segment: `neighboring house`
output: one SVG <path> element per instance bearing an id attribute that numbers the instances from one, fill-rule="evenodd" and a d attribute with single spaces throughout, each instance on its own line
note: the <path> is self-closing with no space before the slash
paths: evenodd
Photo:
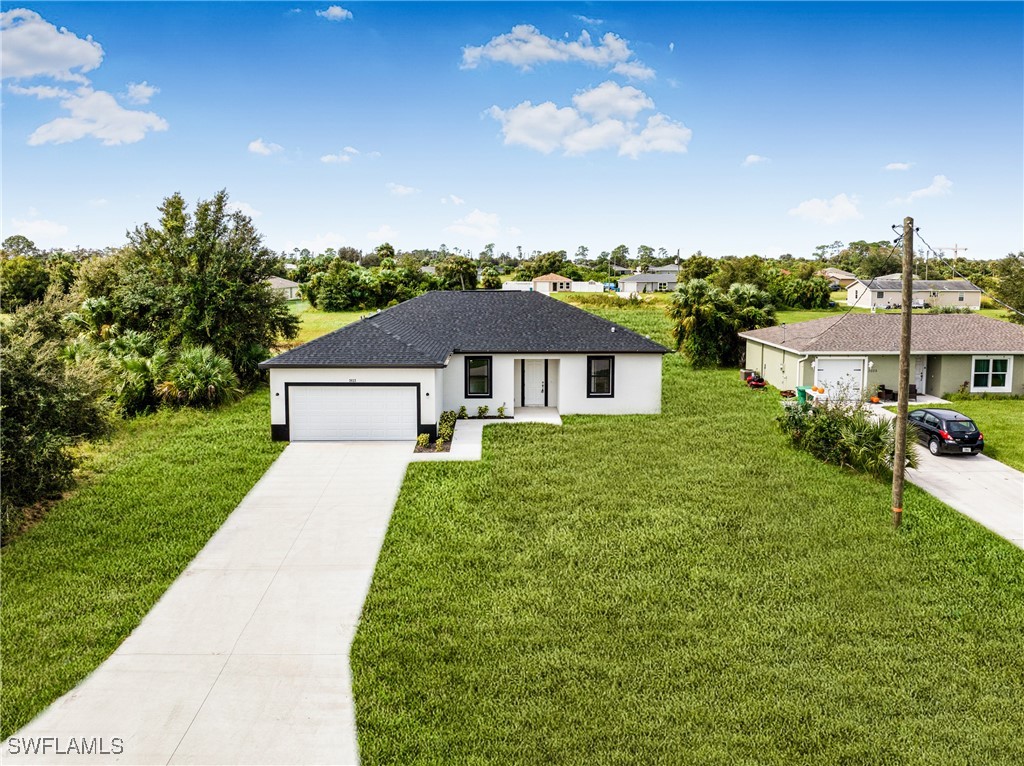
<path id="1" fill-rule="evenodd" d="M 551 273 L 532 279 L 532 286 L 534 291 L 546 294 L 563 291 L 567 292 L 572 290 L 572 283 L 571 279 L 555 273 Z"/>
<path id="2" fill-rule="evenodd" d="M 949 306 L 979 309 L 981 305 L 982 290 L 966 280 L 921 280 L 915 278 L 912 283 L 912 300 L 915 307 L 924 306 Z M 898 274 L 874 279 L 869 281 L 857 280 L 847 288 L 847 304 L 854 307 L 865 308 L 893 308 L 902 305 L 902 280 Z"/>
<path id="3" fill-rule="evenodd" d="M 654 273 L 648 272 L 618 279 L 619 290 L 622 295 L 629 295 L 656 292 L 670 292 L 675 290 L 677 285 L 677 274 L 671 273 Z"/>
<path id="4" fill-rule="evenodd" d="M 295 300 L 299 299 L 299 283 L 283 278 L 275 276 L 271 276 L 265 280 L 273 291 L 279 294 L 287 300 Z"/>
<path id="5" fill-rule="evenodd" d="M 588 281 L 573 281 L 571 284 L 571 291 L 579 293 L 600 293 L 604 292 L 605 287 L 603 283 L 592 280 Z"/>
<path id="6" fill-rule="evenodd" d="M 847 271 L 833 267 L 827 267 L 817 272 L 817 275 L 822 277 L 828 280 L 840 289 L 848 289 L 853 283 L 861 281 L 856 275 Z"/>
<path id="7" fill-rule="evenodd" d="M 430 292 L 346 326 L 260 364 L 270 372 L 272 438 L 276 440 L 406 440 L 423 433 L 434 435 L 442 411 L 465 407 L 474 415 L 479 406 L 487 406 L 493 415 L 501 405 L 510 416 L 520 407 L 555 407 L 563 414 L 658 414 L 661 409 L 662 356 L 669 350 L 645 337 L 572 306 L 532 292 L 496 291 Z"/>
<path id="8" fill-rule="evenodd" d="M 664 274 L 668 274 L 674 276 L 678 282 L 678 275 L 680 271 L 680 267 L 679 264 L 674 263 L 658 266 L 650 266 L 647 273 Z"/>
<path id="9" fill-rule="evenodd" d="M 437 271 L 436 267 L 432 265 L 425 265 L 420 267 L 420 271 L 425 274 L 427 274 L 431 276 L 435 276 Z"/>
<path id="10" fill-rule="evenodd" d="M 509 291 L 517 291 L 530 292 L 534 290 L 534 286 L 532 281 L 520 281 L 510 280 L 502 283 L 502 290 Z"/>
<path id="11" fill-rule="evenodd" d="M 614 274 L 629 274 L 633 273 L 633 269 L 626 267 L 615 265 L 609 265 L 609 271 Z"/>
<path id="12" fill-rule="evenodd" d="M 798 385 L 821 386 L 832 396 L 845 393 L 851 398 L 874 395 L 880 385 L 897 390 L 901 320 L 900 314 L 850 314 L 739 333 L 746 341 L 746 367 L 759 373 L 769 383 L 781 389 L 793 389 Z M 912 316 L 910 379 L 920 393 L 938 396 L 966 387 L 972 393 L 1024 393 L 1024 326 L 973 314 L 921 314 Z"/>

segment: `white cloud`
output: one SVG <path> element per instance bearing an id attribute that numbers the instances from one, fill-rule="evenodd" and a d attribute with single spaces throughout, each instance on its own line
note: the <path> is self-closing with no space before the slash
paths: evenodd
<path id="1" fill-rule="evenodd" d="M 258 138 L 248 143 L 248 151 L 255 154 L 267 156 L 283 151 L 283 147 L 275 143 L 264 142 L 263 138 Z"/>
<path id="2" fill-rule="evenodd" d="M 505 144 L 525 146 L 547 154 L 560 149 L 567 155 L 580 155 L 603 149 L 618 148 L 618 155 L 636 158 L 644 152 L 684 153 L 693 133 L 686 126 L 662 114 L 650 116 L 644 125 L 636 121 L 640 112 L 654 108 L 654 101 L 636 88 L 606 82 L 596 88 L 578 93 L 573 99 L 575 107 L 559 107 L 550 101 L 534 106 L 529 100 L 509 109 L 492 106 L 486 113 L 501 123 Z"/>
<path id="3" fill-rule="evenodd" d="M 474 69 L 483 61 L 506 63 L 526 71 L 531 70 L 535 65 L 558 62 L 578 62 L 600 67 L 613 68 L 620 73 L 639 79 L 648 79 L 654 76 L 654 71 L 635 60 L 628 41 L 609 31 L 595 44 L 587 31 L 583 31 L 577 40 L 557 40 L 544 35 L 534 25 L 522 24 L 513 27 L 509 33 L 496 36 L 483 46 L 467 46 L 463 48 L 462 69 Z M 618 66 L 624 66 L 620 72 Z"/>
<path id="4" fill-rule="evenodd" d="M 336 154 L 328 154 L 321 156 L 320 161 L 324 163 L 332 164 L 343 163 L 350 163 L 353 155 L 341 152 Z"/>
<path id="5" fill-rule="evenodd" d="M 342 21 L 354 18 L 351 12 L 337 5 L 331 5 L 327 9 L 316 11 L 316 16 L 324 18 L 330 21 Z"/>
<path id="6" fill-rule="evenodd" d="M 229 202 L 226 209 L 230 212 L 239 212 L 253 219 L 260 217 L 263 213 L 244 201 L 239 201 L 235 202 Z"/>
<path id="7" fill-rule="evenodd" d="M 582 15 L 574 15 L 574 18 L 584 24 L 592 26 L 599 26 L 604 24 L 604 20 L 600 19 L 593 18 Z"/>
<path id="8" fill-rule="evenodd" d="M 769 162 L 769 158 L 755 154 L 750 154 L 743 160 L 742 166 L 747 167 L 758 164 Z"/>
<path id="9" fill-rule="evenodd" d="M 842 193 L 829 200 L 815 198 L 803 202 L 796 207 L 788 211 L 790 215 L 825 224 L 831 224 L 843 221 L 860 219 L 864 216 L 858 211 L 858 199 Z"/>
<path id="10" fill-rule="evenodd" d="M 656 74 L 654 70 L 646 65 L 638 61 L 630 61 L 616 64 L 612 69 L 613 72 L 634 80 L 650 80 L 655 78 Z"/>
<path id="11" fill-rule="evenodd" d="M 546 102 L 535 106 L 528 100 L 510 109 L 503 110 L 493 105 L 486 113 L 501 123 L 505 145 L 522 145 L 547 154 L 562 146 L 566 136 L 585 128 L 588 124 L 573 107 L 558 108 L 553 102 Z"/>
<path id="12" fill-rule="evenodd" d="M 947 196 L 952 193 L 953 182 L 943 175 L 934 176 L 931 184 L 927 187 L 913 191 L 908 197 L 902 200 L 895 200 L 903 202 L 912 202 L 919 199 L 931 198 Z"/>
<path id="13" fill-rule="evenodd" d="M 96 198 L 89 200 L 89 205 L 93 207 L 105 207 L 109 204 L 109 200 L 105 198 Z"/>
<path id="14" fill-rule="evenodd" d="M 912 163 L 896 162 L 887 164 L 884 168 L 884 170 L 889 171 L 904 171 L 909 169 L 912 167 Z"/>
<path id="15" fill-rule="evenodd" d="M 61 100 L 61 107 L 70 112 L 70 116 L 56 119 L 39 127 L 29 136 L 28 144 L 34 146 L 47 143 L 62 144 L 90 136 L 99 139 L 106 146 L 139 142 L 149 131 L 166 131 L 169 123 L 154 113 L 126 109 L 118 104 L 113 95 L 104 91 L 95 91 L 84 85 L 74 94 Z"/>
<path id="16" fill-rule="evenodd" d="M 668 48 L 670 53 L 674 52 L 675 47 L 675 43 L 674 42 L 670 42 Z"/>
<path id="17" fill-rule="evenodd" d="M 127 92 L 125 97 L 130 103 L 142 105 L 148 103 L 154 95 L 160 92 L 159 88 L 151 85 L 144 81 L 140 83 L 131 82 L 127 86 Z"/>
<path id="18" fill-rule="evenodd" d="M 418 193 L 420 190 L 416 188 L 396 183 L 390 182 L 385 185 L 393 196 L 409 196 Z"/>
<path id="19" fill-rule="evenodd" d="M 446 205 L 449 201 L 456 206 L 460 206 L 465 204 L 465 200 L 453 194 L 450 194 L 445 197 L 441 197 L 441 203 Z"/>
<path id="20" fill-rule="evenodd" d="M 8 90 L 14 94 L 33 96 L 40 100 L 47 99 L 66 98 L 72 96 L 71 92 L 65 89 L 51 86 L 43 86 L 43 85 L 27 87 L 18 86 L 13 84 L 8 86 Z"/>
<path id="21" fill-rule="evenodd" d="M 607 81 L 594 88 L 576 94 L 573 98 L 573 103 L 578 111 L 590 115 L 598 121 L 613 117 L 633 119 L 642 111 L 654 108 L 654 101 L 643 92 L 632 86 L 621 86 L 611 81 Z"/>
<path id="22" fill-rule="evenodd" d="M 0 32 L 2 36 L 2 56 L 0 65 L 4 79 L 12 78 L 17 79 L 44 76 L 63 81 L 83 83 L 89 82 L 82 73 L 96 69 L 103 60 L 103 48 L 90 37 L 83 39 L 64 28 L 58 28 L 33 11 L 21 8 L 0 13 Z"/>
<path id="23" fill-rule="evenodd" d="M 355 155 L 361 154 L 356 148 L 350 146 L 344 146 L 343 151 L 348 154 Z"/>
<path id="24" fill-rule="evenodd" d="M 399 232 L 391 227 L 390 225 L 384 224 L 374 231 L 367 232 L 366 237 L 369 241 L 380 243 L 397 237 Z"/>
<path id="25" fill-rule="evenodd" d="M 68 226 L 47 220 L 35 218 L 27 220 L 12 219 L 11 233 L 22 235 L 32 240 L 40 247 L 49 247 L 58 244 L 68 232 Z"/>
<path id="26" fill-rule="evenodd" d="M 475 208 L 471 213 L 462 218 L 458 219 L 444 230 L 459 235 L 484 240 L 494 239 L 501 231 L 500 217 L 494 213 L 487 213 Z"/>

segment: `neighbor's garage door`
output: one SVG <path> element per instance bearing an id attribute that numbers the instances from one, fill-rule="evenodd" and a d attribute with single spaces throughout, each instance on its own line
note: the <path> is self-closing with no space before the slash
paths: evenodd
<path id="1" fill-rule="evenodd" d="M 817 361 L 815 380 L 816 385 L 824 387 L 829 396 L 852 399 L 860 399 L 862 392 L 864 377 L 864 361 L 860 359 L 852 359 L 840 358 L 832 359 L 819 357 Z"/>
<path id="2" fill-rule="evenodd" d="M 414 440 L 417 435 L 417 388 L 412 386 L 301 386 L 288 386 L 288 402 L 289 438 L 293 441 L 387 440 Z"/>

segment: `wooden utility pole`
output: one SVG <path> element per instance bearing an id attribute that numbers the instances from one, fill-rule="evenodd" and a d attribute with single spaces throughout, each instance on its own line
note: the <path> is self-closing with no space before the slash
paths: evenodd
<path id="1" fill-rule="evenodd" d="M 903 224 L 902 302 L 901 311 L 901 329 L 895 452 L 893 464 L 892 507 L 893 528 L 898 528 L 902 523 L 903 500 L 906 458 L 906 435 L 908 424 L 909 376 L 911 336 L 911 308 L 913 293 L 913 247 L 914 223 L 912 217 L 905 217 Z"/>

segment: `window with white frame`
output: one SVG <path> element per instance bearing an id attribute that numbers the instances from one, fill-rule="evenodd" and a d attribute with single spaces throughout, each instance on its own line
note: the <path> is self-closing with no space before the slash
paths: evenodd
<path id="1" fill-rule="evenodd" d="M 997 356 L 983 357 L 977 356 L 972 358 L 972 365 L 971 392 L 1000 392 L 1007 393 L 1011 391 L 1012 375 L 1012 357 L 1006 356 Z"/>
<path id="2" fill-rule="evenodd" d="M 965 293 L 961 291 L 961 292 L 958 293 L 958 301 L 962 303 L 965 299 Z"/>
<path id="3" fill-rule="evenodd" d="M 883 299 L 884 297 L 884 292 L 882 291 L 877 291 L 877 298 L 879 299 Z"/>

